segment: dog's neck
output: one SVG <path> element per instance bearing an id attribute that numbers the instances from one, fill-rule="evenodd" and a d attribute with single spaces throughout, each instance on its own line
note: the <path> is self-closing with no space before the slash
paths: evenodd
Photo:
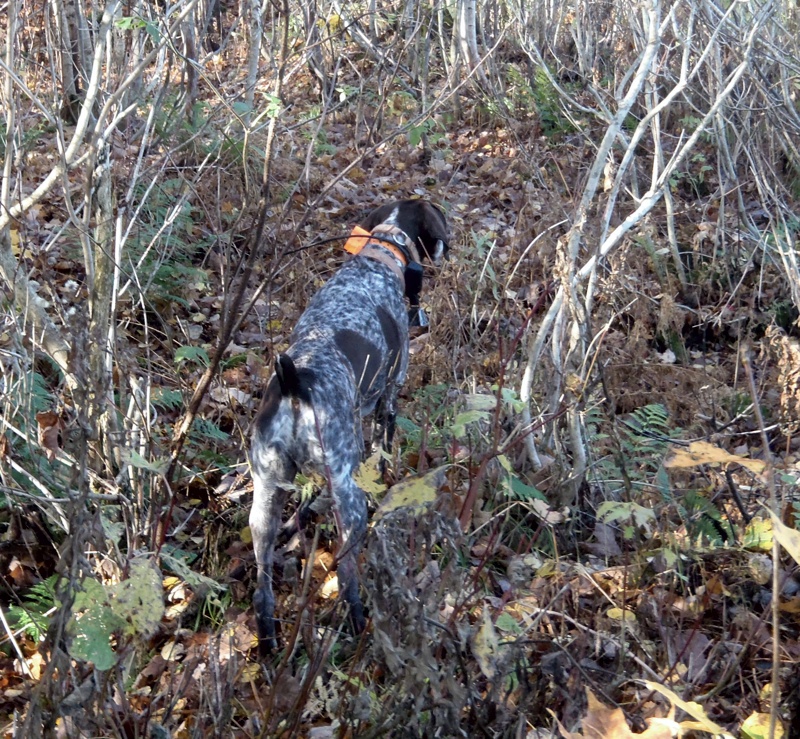
<path id="1" fill-rule="evenodd" d="M 380 224 L 370 232 L 358 226 L 354 228 L 344 247 L 350 254 L 362 256 L 378 261 L 392 269 L 401 282 L 405 282 L 405 271 L 409 264 L 419 262 L 419 254 L 406 233 L 399 227 L 387 224 Z"/>
<path id="2" fill-rule="evenodd" d="M 345 245 L 345 250 L 354 255 L 365 256 L 381 263 L 389 267 L 404 287 L 404 292 L 409 301 L 409 324 L 419 326 L 428 326 L 427 318 L 419 303 L 419 299 L 422 286 L 423 274 L 419 251 L 407 233 L 395 225 L 387 223 L 380 223 L 371 232 L 356 225 Z"/>

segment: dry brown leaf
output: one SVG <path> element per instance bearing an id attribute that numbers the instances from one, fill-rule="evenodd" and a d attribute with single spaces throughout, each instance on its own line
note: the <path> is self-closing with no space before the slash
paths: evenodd
<path id="1" fill-rule="evenodd" d="M 710 443 L 702 441 L 691 442 L 688 447 L 672 447 L 664 463 L 665 468 L 691 468 L 706 464 L 721 464 L 735 463 L 743 466 L 757 474 L 761 473 L 765 467 L 765 463 L 760 460 L 756 460 L 732 454 Z"/>
<path id="2" fill-rule="evenodd" d="M 601 703 L 588 687 L 586 690 L 588 703 L 587 712 L 582 722 L 582 734 L 568 732 L 559 721 L 559 729 L 564 739 L 670 739 L 678 733 L 678 725 L 672 718 L 673 710 L 668 718 L 651 718 L 646 720 L 648 727 L 643 733 L 635 733 L 630 730 L 623 712 L 620 708 L 610 708 Z"/>
<path id="3" fill-rule="evenodd" d="M 33 680 L 39 680 L 45 665 L 45 658 L 36 650 L 30 657 L 26 659 L 27 664 Z"/>
<path id="4" fill-rule="evenodd" d="M 587 687 L 588 710 L 582 722 L 583 734 L 585 738 L 594 737 L 598 739 L 625 738 L 633 736 L 625 719 L 624 714 L 620 708 L 610 708 L 601 703 Z"/>
<path id="5" fill-rule="evenodd" d="M 60 438 L 61 432 L 64 427 L 63 421 L 59 415 L 53 411 L 43 411 L 36 414 L 36 419 L 38 426 L 38 441 L 44 450 L 47 457 L 50 461 L 53 461 L 61 447 Z"/>
<path id="6" fill-rule="evenodd" d="M 35 581 L 32 569 L 25 567 L 15 555 L 9 563 L 7 571 L 8 575 L 14 583 L 16 587 L 21 588 L 30 587 Z"/>
<path id="7" fill-rule="evenodd" d="M 616 540 L 616 532 L 614 527 L 598 519 L 595 523 L 594 530 L 594 534 L 596 541 L 584 544 L 585 549 L 599 557 L 614 557 L 622 554 L 622 550 Z"/>
<path id="8" fill-rule="evenodd" d="M 484 605 L 483 620 L 481 626 L 473 638 L 472 651 L 484 675 L 491 680 L 497 674 L 497 660 L 499 649 L 499 639 L 493 623 L 486 607 Z"/>

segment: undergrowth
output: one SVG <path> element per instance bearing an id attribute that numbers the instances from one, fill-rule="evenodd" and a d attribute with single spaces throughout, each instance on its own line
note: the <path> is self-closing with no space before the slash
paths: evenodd
<path id="1" fill-rule="evenodd" d="M 171 89 L 154 115 L 155 142 L 113 173 L 133 221 L 119 265 L 123 287 L 108 356 L 114 370 L 105 428 L 92 427 L 41 353 L 18 339 L 24 332 L 5 302 L 0 344 L 0 529 L 0 572 L 9 633 L 2 654 L 8 677 L 6 721 L 15 727 L 24 713 L 68 735 L 290 736 L 318 729 L 330 736 L 522 735 L 552 725 L 552 710 L 571 729 L 584 713 L 586 685 L 635 715 L 667 712 L 639 682 L 654 679 L 704 703 L 726 727 L 740 724 L 743 710 L 764 712 L 771 654 L 762 614 L 772 595 L 763 571 L 772 536 L 756 502 L 764 489 L 752 403 L 760 401 L 789 468 L 778 479 L 789 519 L 798 517 L 796 461 L 796 300 L 777 268 L 799 229 L 796 219 L 766 226 L 754 204 L 749 231 L 726 211 L 712 136 L 668 182 L 678 216 L 679 265 L 672 261 L 665 209 L 605 260 L 595 283 L 594 336 L 579 336 L 595 352 L 585 388 L 560 375 L 557 341 L 540 367 L 530 401 L 519 400 L 530 344 L 568 270 L 560 255 L 602 125 L 600 114 L 574 117 L 552 79 L 585 108 L 601 93 L 611 96 L 615 54 L 630 54 L 636 46 L 623 41 L 596 61 L 609 75 L 593 81 L 563 64 L 528 70 L 519 49 L 503 48 L 511 62 L 495 68 L 502 97 L 445 95 L 446 69 L 420 88 L 401 69 L 417 52 L 394 46 L 393 76 L 348 43 L 341 16 L 313 20 L 311 30 L 327 29 L 323 51 L 337 72 L 321 96 L 298 55 L 305 38 L 300 16 L 290 18 L 292 84 L 275 96 L 259 81 L 255 110 L 242 103 L 241 50 L 224 50 L 212 59 L 232 72 L 219 97 L 190 101 Z M 385 480 L 370 472 L 372 521 L 360 567 L 370 627 L 354 636 L 336 599 L 337 528 L 318 479 L 300 476 L 285 517 L 275 571 L 282 649 L 263 664 L 254 655 L 252 536 L 246 524 L 251 483 L 243 462 L 250 421 L 300 311 L 343 259 L 339 247 L 317 243 L 342 234 L 381 199 L 426 196 L 443 204 L 453 231 L 451 262 L 426 276 L 425 306 L 433 318 L 429 333 L 415 338 L 391 468 Z M 82 237 L 71 200 L 25 216 L 13 230 L 48 249 L 19 251 L 20 267 L 35 274 L 64 315 L 63 329 L 86 322 Z M 269 170 L 266 246 L 246 291 L 255 306 L 243 319 L 168 479 L 173 443 L 193 390 L 211 361 L 228 292 L 240 276 L 249 203 L 259 195 L 268 122 L 275 122 L 277 154 Z M 740 344 L 765 338 L 756 374 L 760 399 L 741 382 Z M 45 653 L 61 681 L 42 701 L 26 703 L 38 688 L 33 669 Z M 674 457 L 700 440 L 728 453 L 680 468 Z M 28 126 L 16 152 L 30 157 L 47 125 Z M 653 143 L 641 141 L 636 176 L 654 167 Z M 406 129 L 431 96 L 440 94 L 447 103 Z M 576 438 L 568 435 L 566 411 L 585 407 Z M 588 458 L 586 482 L 569 477 L 580 450 Z M 144 161 L 151 168 L 132 186 L 124 178 Z M 633 175 L 623 188 L 632 202 L 643 191 Z M 796 594 L 788 584 L 780 595 L 791 615 Z M 795 643 L 798 626 L 787 617 L 783 637 Z M 632 114 L 622 126 L 622 141 L 638 124 Z M 760 184 L 740 183 L 749 204 Z M 535 464 L 526 451 L 531 438 L 542 458 Z M 594 216 L 580 251 L 591 251 Z M 36 229 L 49 218 L 60 237 Z M 240 129 L 248 115 L 259 121 L 244 135 Z M 30 675 L 13 665 L 30 660 Z"/>

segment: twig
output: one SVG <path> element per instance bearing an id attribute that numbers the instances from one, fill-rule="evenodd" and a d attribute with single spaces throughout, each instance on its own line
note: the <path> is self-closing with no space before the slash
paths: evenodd
<path id="1" fill-rule="evenodd" d="M 729 491 L 743 518 L 745 524 L 749 524 L 753 517 L 745 508 L 738 490 L 733 479 L 730 469 L 725 469 L 725 475 Z"/>
<path id="2" fill-rule="evenodd" d="M 777 537 L 773 536 L 772 557 L 773 561 L 772 582 L 772 636 L 773 648 L 772 683 L 770 699 L 770 722 L 769 737 L 774 737 L 780 696 L 780 582 L 779 574 L 780 568 L 780 547 Z M 749 347 L 745 343 L 742 347 L 742 363 L 749 383 L 755 416 L 761 433 L 764 459 L 766 464 L 765 473 L 772 512 L 780 518 L 781 512 L 778 503 L 774 479 L 774 463 L 770 448 L 760 407 L 749 351 Z"/>
<path id="3" fill-rule="evenodd" d="M 65 533 L 69 534 L 70 530 L 69 522 L 61 505 L 46 486 L 23 467 L 16 462 L 11 456 L 5 456 L 4 461 L 13 470 L 18 474 L 26 478 L 29 482 L 32 485 L 42 493 L 47 502 L 51 505 L 57 514 L 55 518 Z M 46 502 L 41 499 L 37 499 L 41 502 Z"/>
<path id="4" fill-rule="evenodd" d="M 22 652 L 14 633 L 11 629 L 4 612 L 2 606 L 0 606 L 0 621 L 5 629 L 8 641 L 11 643 L 14 650 L 17 654 L 23 671 L 29 679 L 34 677 Z"/>

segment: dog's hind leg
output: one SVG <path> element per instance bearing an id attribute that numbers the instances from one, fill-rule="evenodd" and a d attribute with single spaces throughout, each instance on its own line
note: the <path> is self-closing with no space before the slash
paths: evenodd
<path id="1" fill-rule="evenodd" d="M 278 446 L 265 446 L 255 442 L 252 451 L 252 464 L 254 487 L 254 495 L 249 520 L 257 566 L 257 584 L 253 599 L 259 642 L 259 652 L 262 659 L 277 647 L 275 623 L 275 598 L 273 588 L 273 571 L 275 542 L 281 525 L 281 515 L 286 499 L 285 487 L 292 482 L 296 473 L 295 466 Z"/>
<path id="2" fill-rule="evenodd" d="M 363 608 L 359 594 L 359 585 L 357 567 L 357 559 L 362 547 L 367 527 L 367 514 L 366 495 L 356 484 L 352 478 L 353 464 L 346 464 L 335 470 L 331 469 L 331 484 L 335 507 L 335 513 L 340 535 L 340 548 L 338 554 L 339 563 L 337 569 L 340 592 L 350 607 L 350 618 L 355 632 L 360 633 L 366 624 Z"/>

